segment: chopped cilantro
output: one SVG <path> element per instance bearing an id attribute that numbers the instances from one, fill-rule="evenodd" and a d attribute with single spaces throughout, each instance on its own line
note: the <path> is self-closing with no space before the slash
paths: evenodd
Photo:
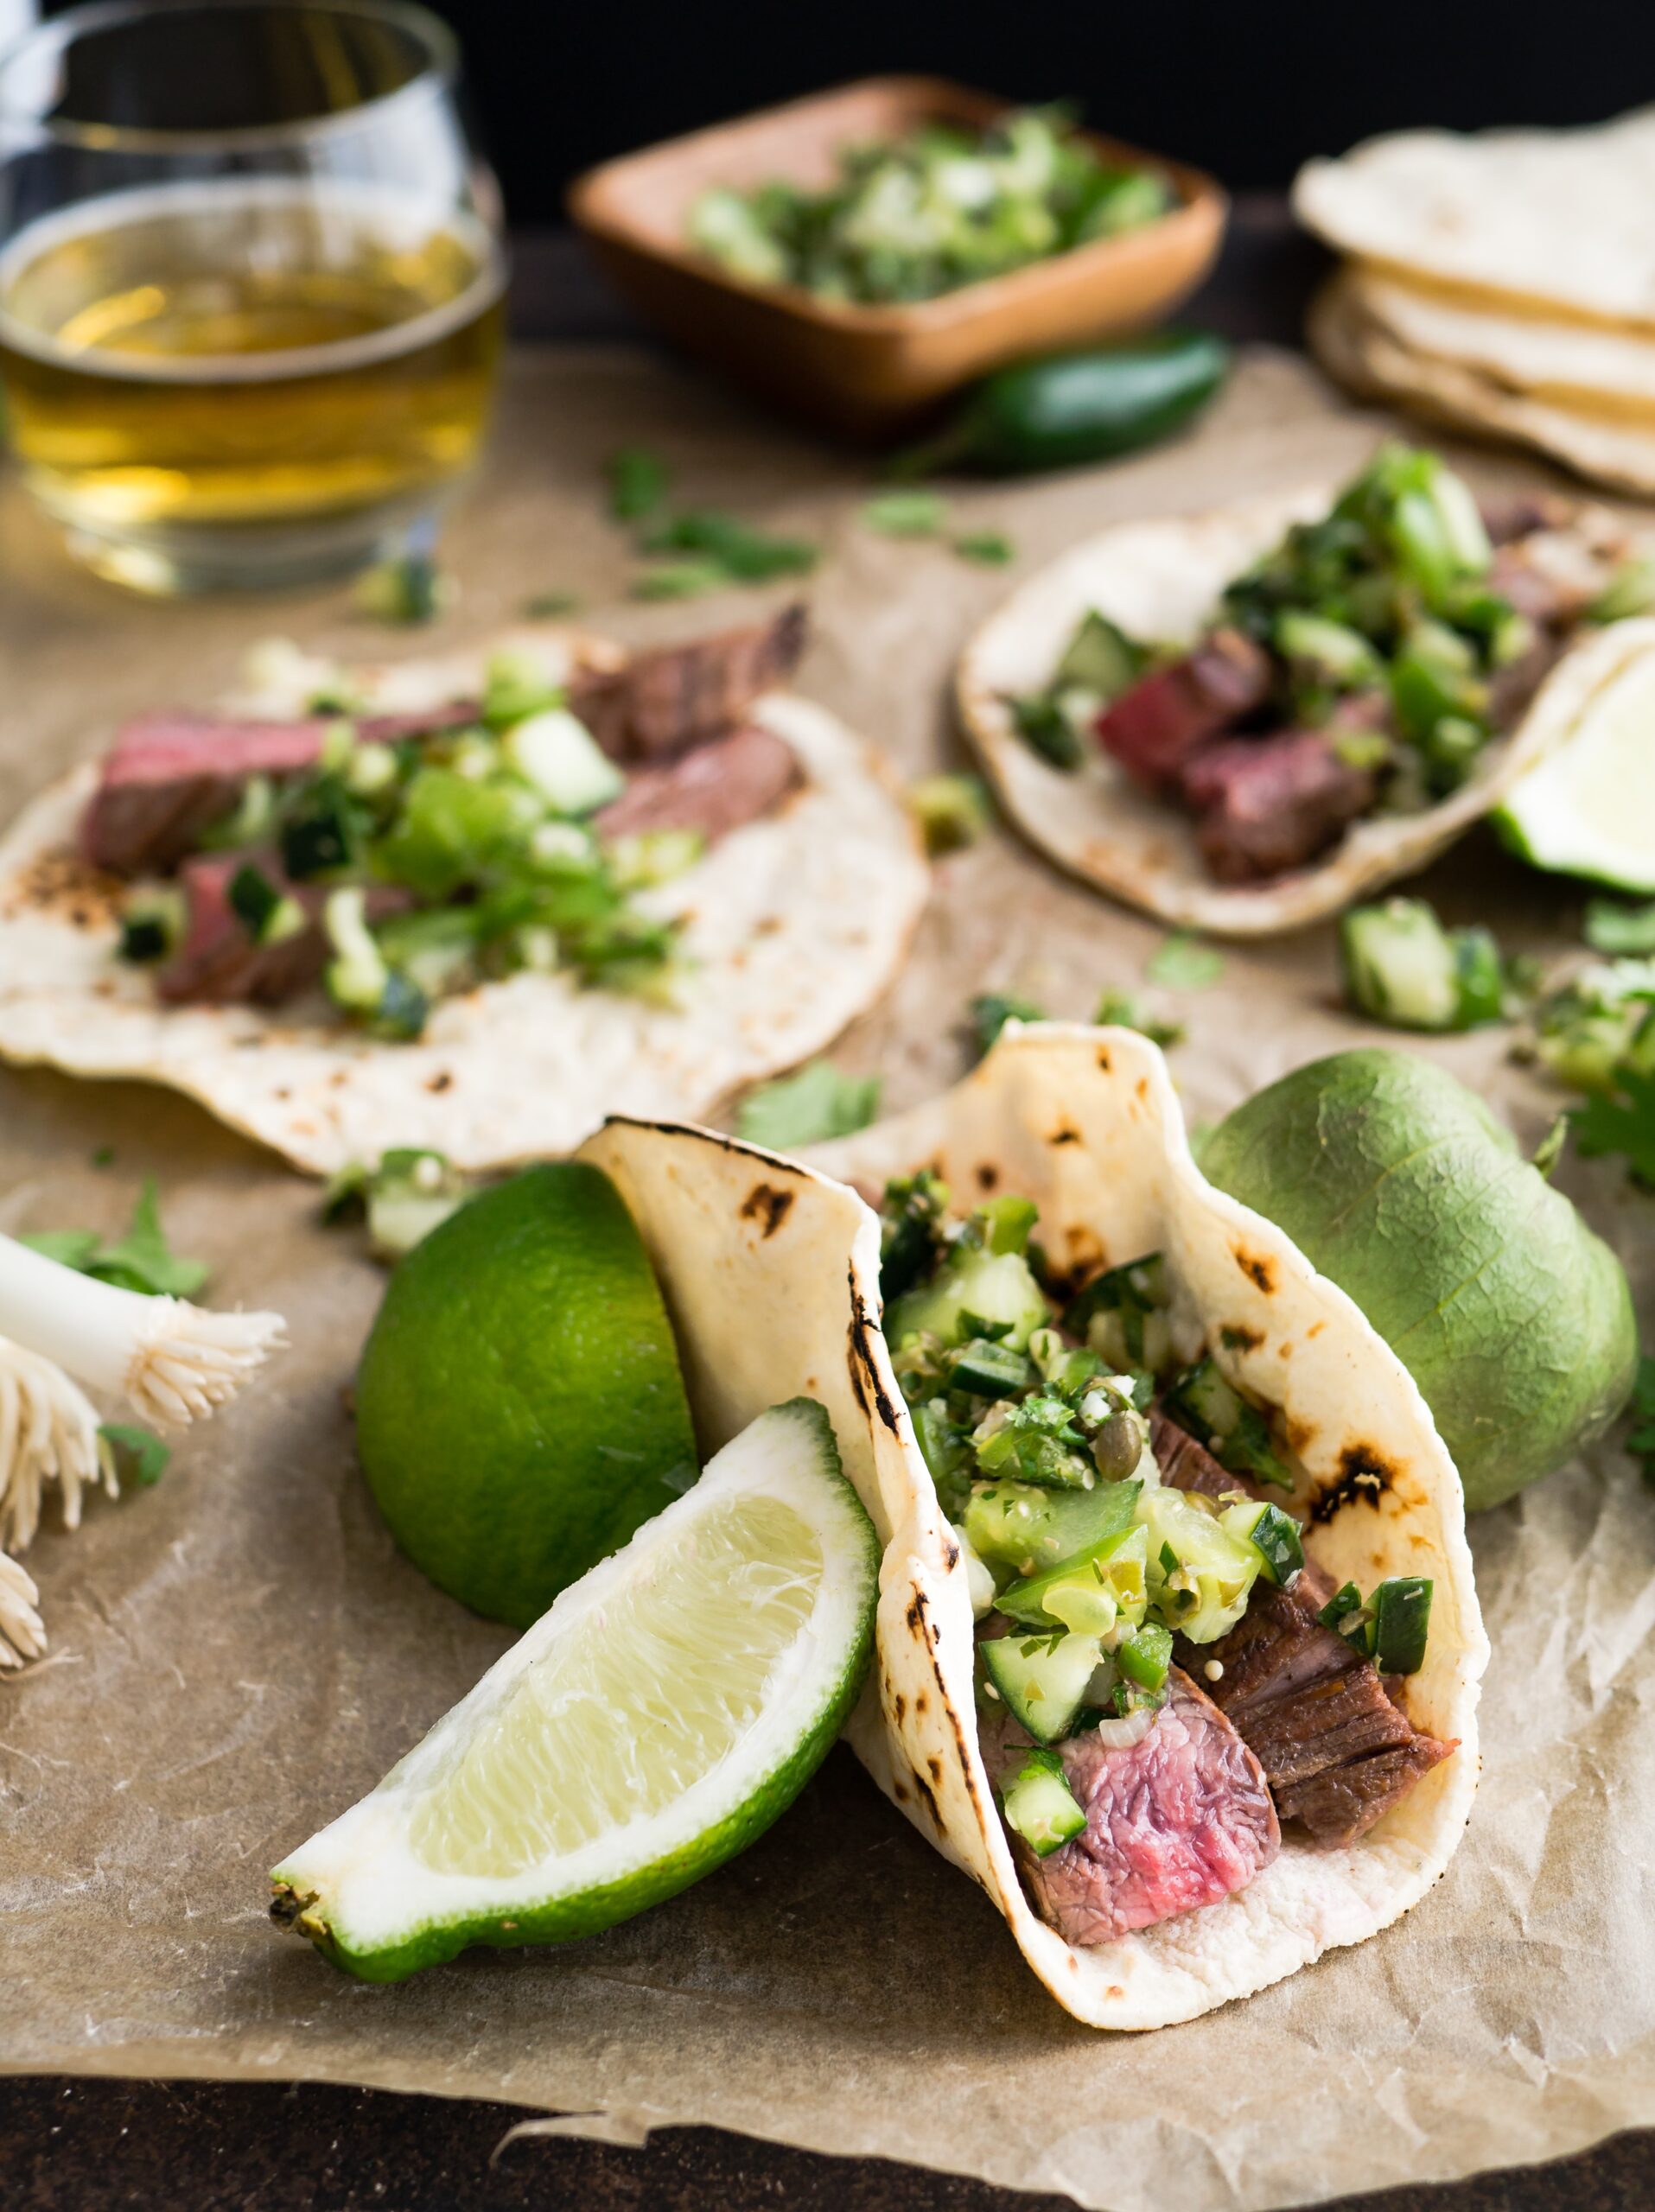
<path id="1" fill-rule="evenodd" d="M 941 773 L 920 779 L 907 788 L 907 805 L 920 827 L 929 857 L 974 845 L 988 830 L 991 818 L 991 807 L 987 788 L 980 779 L 968 775 Z"/>
<path id="2" fill-rule="evenodd" d="M 1633 1181 L 1655 1191 L 1655 1077 L 1622 1061 L 1613 1069 L 1607 1093 L 1589 1096 L 1582 1106 L 1570 1109 L 1580 1153 L 1588 1158 L 1617 1154 L 1626 1155 Z"/>
<path id="3" fill-rule="evenodd" d="M 882 1084 L 881 1078 L 843 1076 L 826 1060 L 816 1060 L 792 1074 L 757 1087 L 742 1103 L 737 1114 L 737 1132 L 746 1141 L 782 1152 L 828 1139 L 850 1135 L 870 1124 L 877 1112 Z"/>
<path id="4" fill-rule="evenodd" d="M 1224 970 L 1224 958 L 1215 949 L 1200 942 L 1187 931 L 1176 931 L 1167 937 L 1147 962 L 1144 971 L 1147 980 L 1168 988 L 1193 990 L 1206 988 L 1219 980 Z"/>
<path id="5" fill-rule="evenodd" d="M 522 613 L 525 619 L 535 620 L 553 620 L 577 612 L 582 604 L 581 596 L 570 591 L 551 590 L 531 596 L 523 602 Z"/>
<path id="6" fill-rule="evenodd" d="M 972 997 L 968 1008 L 972 1032 L 980 1056 L 988 1053 L 1009 1020 L 1029 1022 L 1047 1020 L 1046 1010 L 1031 1001 L 1012 995 L 984 994 Z"/>
<path id="7" fill-rule="evenodd" d="M 103 1243 L 95 1231 L 45 1231 L 21 1236 L 18 1241 L 66 1266 L 116 1286 L 147 1294 L 191 1298 L 204 1286 L 209 1272 L 206 1264 L 174 1255 L 160 1224 L 156 1181 L 146 1179 L 125 1234 L 113 1243 Z"/>
<path id="8" fill-rule="evenodd" d="M 664 460 L 651 448 L 628 446 L 612 454 L 604 465 L 609 487 L 609 511 L 615 521 L 639 522 L 652 514 L 663 502 L 670 484 L 670 473 Z"/>
<path id="9" fill-rule="evenodd" d="M 640 600 L 675 600 L 697 596 L 728 588 L 732 579 L 722 565 L 711 561 L 687 561 L 659 563 L 643 569 L 634 577 L 631 588 L 632 596 Z"/>
<path id="10" fill-rule="evenodd" d="M 705 510 L 681 513 L 646 535 L 642 548 L 646 553 L 694 556 L 718 567 L 733 582 L 758 582 L 809 572 L 818 563 L 818 548 L 811 542 L 765 534 L 721 510 Z"/>
<path id="11" fill-rule="evenodd" d="M 1629 906 L 1605 899 L 1594 899 L 1587 905 L 1583 929 L 1585 941 L 1595 949 L 1611 957 L 1655 955 L 1655 901 L 1640 906 Z"/>
<path id="12" fill-rule="evenodd" d="M 952 550 L 957 557 L 979 565 L 1003 566 L 1009 564 L 1015 558 L 1015 549 L 1009 537 L 999 531 L 985 531 L 960 535 L 952 541 Z"/>
<path id="13" fill-rule="evenodd" d="M 1113 988 L 1104 990 L 1092 1018 L 1097 1026 L 1117 1026 L 1135 1030 L 1162 1048 L 1169 1048 L 1183 1041 L 1187 1031 L 1181 1023 L 1163 1021 L 1148 1012 L 1135 995 Z"/>
<path id="14" fill-rule="evenodd" d="M 1655 1357 L 1641 1352 L 1631 1404 L 1634 1424 L 1626 1437 L 1626 1449 L 1641 1465 L 1645 1480 L 1655 1487 Z"/>
<path id="15" fill-rule="evenodd" d="M 947 514 L 947 504 L 940 494 L 927 490 L 913 489 L 886 492 L 867 501 L 861 510 L 861 522 L 869 531 L 895 537 L 925 537 L 935 536 L 944 526 Z"/>
<path id="16" fill-rule="evenodd" d="M 106 1423 L 100 1426 L 98 1434 L 113 1455 L 118 1476 L 142 1487 L 150 1487 L 160 1478 L 171 1457 L 170 1447 L 150 1429 L 136 1424 Z"/>

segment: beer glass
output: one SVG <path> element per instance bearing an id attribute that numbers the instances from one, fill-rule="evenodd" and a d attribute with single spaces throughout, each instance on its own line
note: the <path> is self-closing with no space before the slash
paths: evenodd
<path id="1" fill-rule="evenodd" d="M 105 575 L 158 594 L 286 586 L 344 573 L 382 555 L 433 509 L 475 453 L 486 424 L 501 342 L 505 275 L 497 188 L 468 134 L 456 91 L 457 51 L 444 25 L 403 0 L 101 0 L 37 25 L 0 55 L 0 365 L 10 442 L 29 486 L 80 557 Z"/>

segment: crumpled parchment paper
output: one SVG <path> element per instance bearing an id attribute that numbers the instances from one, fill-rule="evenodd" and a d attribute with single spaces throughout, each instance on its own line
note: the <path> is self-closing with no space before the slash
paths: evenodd
<path id="1" fill-rule="evenodd" d="M 366 1788 L 471 1683 L 507 1640 L 430 1587 L 393 1549 L 353 1465 L 346 1390 L 382 1281 L 353 1234 L 319 1227 L 314 1188 L 165 1093 L 0 1073 L 0 1227 L 116 1226 L 151 1171 L 178 1247 L 213 1261 L 214 1298 L 284 1311 L 293 1348 L 232 1413 L 185 1442 L 158 1488 L 94 1507 L 78 1536 L 49 1530 L 29 1553 L 54 1639 L 50 1662 L 0 1689 L 0 2069 L 252 2079 L 305 2076 L 559 2108 L 612 2140 L 672 2122 L 710 2122 L 812 2147 L 926 2162 L 1124 2212 L 1231 2212 L 1564 2153 L 1655 2111 L 1655 1498 L 1613 1444 L 1472 1529 L 1493 1652 L 1484 1699 L 1485 1776 L 1467 1840 L 1440 1886 L 1396 1929 L 1207 2019 L 1136 2039 L 1079 2029 L 1034 1983 L 987 1902 L 882 1803 L 843 1749 L 757 1848 L 689 1894 L 603 1936 L 554 1951 L 475 1955 L 389 1990 L 353 1985 L 265 1920 L 267 1866 Z M 626 636 L 682 634 L 754 607 L 754 594 L 672 609 L 626 607 L 627 544 L 603 514 L 595 462 L 614 444 L 647 439 L 672 459 L 686 502 L 725 505 L 825 543 L 805 687 L 881 742 L 908 773 L 954 759 L 945 683 L 960 642 L 1010 581 L 931 543 L 884 540 L 858 527 L 854 470 L 642 356 L 568 350 L 517 357 L 492 458 L 444 540 L 464 589 L 436 639 L 497 626 L 532 593 L 574 587 Z M 373 655 L 387 643 L 335 594 L 263 607 L 142 606 L 71 571 L 10 482 L 0 505 L 0 809 L 99 745 L 122 709 L 213 695 L 252 638 L 279 627 L 321 649 Z M 953 1023 L 971 991 L 1005 987 L 1083 1016 L 1105 984 L 1135 987 L 1160 931 L 1072 886 L 1003 833 L 944 866 L 907 975 L 839 1051 L 842 1065 L 883 1071 L 894 1108 L 954 1078 L 965 1060 Z M 1376 431 L 1284 356 L 1255 356 L 1199 435 L 1134 462 L 1031 486 L 961 491 L 958 524 L 1008 530 L 1022 573 L 1104 521 L 1194 508 L 1353 465 Z M 1163 998 L 1191 1027 L 1171 1061 L 1194 1119 L 1210 1117 L 1291 1065 L 1371 1035 L 1339 1012 L 1330 930 L 1232 952 L 1213 988 Z M 1525 872 L 1479 836 L 1436 865 L 1423 885 L 1450 919 L 1493 922 L 1513 949 L 1575 941 L 1579 897 Z M 1527 1140 L 1537 1140 L 1556 1104 L 1494 1033 L 1422 1046 L 1493 1096 Z M 1562 1179 L 1627 1258 L 1647 1299 L 1655 1200 L 1628 1191 L 1614 1163 L 1567 1163 Z M 1517 473 L 1481 456 L 1483 480 Z"/>

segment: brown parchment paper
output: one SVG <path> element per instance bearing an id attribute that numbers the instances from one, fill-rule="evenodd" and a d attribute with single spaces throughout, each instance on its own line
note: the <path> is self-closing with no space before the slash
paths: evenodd
<path id="1" fill-rule="evenodd" d="M 265 1921 L 265 1868 L 364 1789 L 474 1680 L 506 1640 L 431 1588 L 393 1549 L 354 1467 L 344 1393 L 382 1281 L 352 1236 L 316 1224 L 315 1189 L 165 1093 L 0 1072 L 0 1227 L 118 1224 L 143 1173 L 157 1174 L 177 1244 L 213 1261 L 216 1299 L 283 1310 L 293 1347 L 243 1403 L 185 1445 L 157 1489 L 93 1508 L 78 1536 L 48 1531 L 30 1551 L 54 1641 L 51 1662 L 0 1689 L 0 2069 L 255 2079 L 300 2076 L 511 2100 L 619 2140 L 671 2122 L 710 2122 L 826 2151 L 888 2154 L 1130 2212 L 1263 2207 L 1558 2154 L 1655 2113 L 1655 1498 L 1612 1446 L 1472 1528 L 1493 1652 L 1484 1703 L 1485 1776 L 1467 1840 L 1441 1885 L 1399 1927 L 1238 2007 L 1139 2039 L 1081 2030 L 1041 1993 L 985 1900 L 878 1799 L 843 1748 L 756 1849 L 683 1897 L 603 1936 L 555 1951 L 473 1955 L 394 1989 L 355 1986 Z M 596 459 L 615 442 L 649 439 L 673 460 L 682 494 L 823 537 L 817 641 L 802 682 L 912 772 L 954 758 L 945 683 L 961 640 L 1013 579 L 1108 520 L 1197 507 L 1354 464 L 1377 429 L 1284 356 L 1254 357 L 1197 437 L 1116 468 L 958 495 L 959 525 L 1005 527 L 1020 556 L 1010 576 L 858 529 L 854 470 L 676 372 L 625 353 L 561 352 L 516 358 L 491 462 L 455 511 L 445 548 L 465 587 L 437 641 L 499 625 L 532 592 L 576 587 L 602 621 L 625 589 L 626 548 L 596 493 Z M 374 654 L 386 644 L 336 593 L 264 606 L 145 607 L 73 573 L 11 483 L 0 499 L 0 808 L 95 747 L 122 709 L 213 693 L 251 637 L 282 628 L 322 649 Z M 971 991 L 1003 986 L 1085 1015 L 1104 984 L 1134 985 L 1161 932 L 1071 886 L 1003 833 L 945 864 L 906 977 L 839 1050 L 843 1065 L 885 1071 L 888 1104 L 907 1105 L 963 1069 L 955 1022 Z M 1193 1117 L 1210 1117 L 1291 1065 L 1368 1035 L 1338 1011 L 1329 930 L 1227 953 L 1222 982 L 1174 1001 L 1191 1034 L 1172 1059 Z M 1434 868 L 1423 886 L 1450 918 L 1491 920 L 1515 947 L 1570 942 L 1579 901 L 1472 840 Z M 1648 1306 L 1655 1200 L 1629 1193 L 1613 1163 L 1566 1164 L 1562 1179 L 1625 1254 Z M 1537 1138 L 1555 1105 L 1493 1035 L 1424 1045 Z M 685 608 L 616 608 L 624 635 L 670 635 L 754 604 L 750 596 Z"/>

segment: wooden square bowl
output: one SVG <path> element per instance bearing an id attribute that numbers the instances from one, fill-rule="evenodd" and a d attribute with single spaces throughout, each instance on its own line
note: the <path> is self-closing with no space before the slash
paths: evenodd
<path id="1" fill-rule="evenodd" d="M 869 439 L 903 431 L 954 389 L 1015 359 L 1073 349 L 1164 317 L 1207 272 L 1221 240 L 1228 202 L 1215 181 L 1193 168 L 1088 131 L 1082 135 L 1105 162 L 1151 168 L 1168 178 L 1180 203 L 1152 223 L 918 303 L 868 306 L 824 301 L 797 285 L 761 286 L 730 275 L 689 244 L 686 227 L 692 202 L 710 184 L 747 188 L 779 178 L 812 188 L 831 183 L 845 145 L 895 139 L 925 123 L 983 128 L 1014 105 L 939 79 L 888 75 L 807 97 L 614 160 L 588 172 L 571 187 L 568 207 L 621 292 L 669 336 L 773 402 L 836 429 Z"/>

